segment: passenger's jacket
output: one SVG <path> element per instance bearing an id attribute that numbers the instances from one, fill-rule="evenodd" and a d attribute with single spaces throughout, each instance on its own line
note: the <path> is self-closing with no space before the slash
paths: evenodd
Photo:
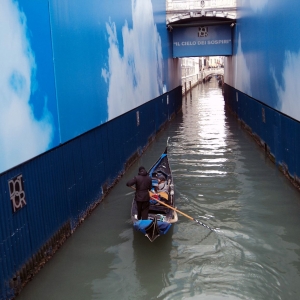
<path id="1" fill-rule="evenodd" d="M 159 183 L 158 186 L 158 192 L 167 192 L 168 194 L 169 190 L 169 186 L 167 182 L 165 181 L 163 181 Z"/>
<path id="2" fill-rule="evenodd" d="M 136 189 L 135 198 L 136 201 L 148 201 L 150 200 L 149 191 L 151 190 L 152 186 L 152 181 L 147 172 L 145 169 L 141 169 L 138 174 L 137 176 L 127 182 L 126 186 L 131 186 L 135 185 Z"/>

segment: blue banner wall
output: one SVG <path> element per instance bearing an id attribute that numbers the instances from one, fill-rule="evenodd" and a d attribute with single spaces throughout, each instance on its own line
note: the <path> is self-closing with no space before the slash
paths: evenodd
<path id="1" fill-rule="evenodd" d="M 299 79 L 300 55 L 300 41 L 298 37 L 300 33 L 299 18 L 300 2 L 296 0 L 288 0 L 284 1 L 276 0 L 269 1 L 253 0 L 238 0 L 237 22 L 233 32 L 233 56 L 225 58 L 225 101 L 230 108 L 247 127 L 247 129 L 263 147 L 273 160 L 290 180 L 299 188 L 300 184 L 300 162 L 299 158 L 300 146 L 299 140 L 300 132 L 300 107 L 299 103 L 300 91 Z"/>
<path id="2" fill-rule="evenodd" d="M 151 100 L 181 85 L 178 61 L 172 59 L 171 33 L 166 30 L 165 2 L 158 0 L 145 0 L 141 1 L 127 0 L 112 1 L 108 0 L 91 0 L 87 2 L 83 0 L 40 0 L 37 5 L 25 0 L 1 0 L 0 19 L 0 54 L 0 173 L 70 140 Z"/>
<path id="3" fill-rule="evenodd" d="M 166 77 L 169 74 L 165 72 L 168 52 L 162 49 L 162 38 L 167 31 L 165 25 L 165 19 L 158 16 L 166 15 L 160 1 L 146 0 L 142 1 L 124 0 L 115 1 L 103 0 L 90 0 L 88 4 L 83 0 L 64 0 L 64 6 L 61 0 L 50 0 L 50 10 L 57 91 L 57 97 L 60 125 L 61 141 L 65 142 L 130 110 L 162 94 L 168 90 Z M 164 27 L 160 26 L 163 21 Z"/>
<path id="4" fill-rule="evenodd" d="M 297 0 L 288 0 L 284 1 L 276 0 L 269 1 L 253 0 L 237 0 L 237 6 L 242 9 L 237 10 L 238 16 L 236 25 L 234 28 L 234 35 L 233 56 L 225 60 L 225 83 L 250 96 L 283 113 L 296 120 L 300 121 L 300 107 L 299 103 L 300 91 L 299 79 L 300 55 L 300 40 L 298 37 L 300 33 L 299 18 L 300 2 Z"/>
<path id="5" fill-rule="evenodd" d="M 173 29 L 173 57 L 187 57 L 214 56 L 225 56 L 232 55 L 231 27 L 227 23 L 227 25 L 210 26 L 194 27 L 181 27 Z"/>

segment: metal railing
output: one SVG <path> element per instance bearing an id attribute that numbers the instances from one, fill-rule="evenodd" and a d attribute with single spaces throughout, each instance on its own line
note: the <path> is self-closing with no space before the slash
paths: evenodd
<path id="1" fill-rule="evenodd" d="M 192 18 L 198 16 L 212 16 L 223 17 L 232 19 L 236 19 L 236 0 L 185 0 L 187 1 L 181 0 L 166 0 L 167 23 L 172 22 L 172 17 L 175 16 L 177 17 L 185 14 Z"/>
<path id="2" fill-rule="evenodd" d="M 221 8 L 236 8 L 236 0 L 200 0 L 202 1 L 196 0 L 185 0 L 187 1 L 181 0 L 167 0 L 167 5 L 166 7 L 167 11 L 186 10 L 204 9 Z"/>

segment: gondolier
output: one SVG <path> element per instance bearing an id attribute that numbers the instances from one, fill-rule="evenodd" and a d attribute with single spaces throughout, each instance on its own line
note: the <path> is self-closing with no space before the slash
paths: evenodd
<path id="1" fill-rule="evenodd" d="M 136 188 L 135 199 L 137 207 L 138 214 L 137 216 L 138 220 L 148 220 L 149 204 L 150 199 L 149 192 L 152 187 L 152 180 L 149 176 L 146 170 L 142 165 L 139 169 L 138 175 L 136 176 L 132 179 L 128 181 L 126 185 L 130 187 L 134 185 L 135 185 Z"/>

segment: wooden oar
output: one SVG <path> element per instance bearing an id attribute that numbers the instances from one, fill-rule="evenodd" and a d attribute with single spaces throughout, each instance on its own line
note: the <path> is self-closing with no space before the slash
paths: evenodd
<path id="1" fill-rule="evenodd" d="M 214 229 L 203 223 L 186 214 L 175 208 L 159 200 L 154 197 L 151 196 L 150 191 L 149 194 L 150 198 L 169 208 L 181 214 L 189 219 L 194 221 L 203 226 L 209 229 L 209 230 L 216 231 L 216 229 Z M 136 190 L 135 188 L 131 186 L 132 189 Z"/>
<path id="2" fill-rule="evenodd" d="M 149 192 L 150 197 L 153 197 L 154 195 L 158 195 L 163 198 L 168 199 L 168 193 L 166 192 L 162 192 L 154 193 L 150 191 Z"/>

